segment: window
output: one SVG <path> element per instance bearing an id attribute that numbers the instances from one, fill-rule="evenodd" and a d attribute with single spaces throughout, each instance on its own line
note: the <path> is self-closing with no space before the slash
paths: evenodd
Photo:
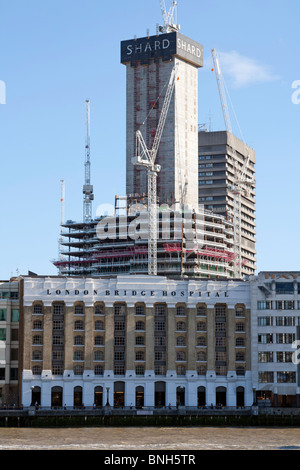
<path id="1" fill-rule="evenodd" d="M 42 371 L 42 367 L 40 365 L 36 365 L 32 367 L 32 371 L 33 375 L 41 375 Z"/>
<path id="2" fill-rule="evenodd" d="M 84 345 L 84 337 L 82 335 L 79 335 L 75 336 L 74 340 L 74 344 L 77 345 Z"/>
<path id="3" fill-rule="evenodd" d="M 258 326 L 272 326 L 273 320 L 272 322 L 272 317 L 258 317 Z"/>
<path id="4" fill-rule="evenodd" d="M 115 351 L 114 354 L 114 360 L 117 361 L 124 361 L 125 357 L 125 355 L 124 351 Z"/>
<path id="5" fill-rule="evenodd" d="M 116 336 L 114 339 L 114 345 L 117 346 L 124 346 L 125 344 L 125 337 L 123 336 Z"/>
<path id="6" fill-rule="evenodd" d="M 64 305 L 62 304 L 54 304 L 53 307 L 53 314 L 63 314 L 64 312 Z"/>
<path id="7" fill-rule="evenodd" d="M 6 309 L 0 309 L 0 321 L 6 321 Z"/>
<path id="8" fill-rule="evenodd" d="M 166 313 L 166 306 L 164 305 L 155 305 L 155 315 L 159 316 L 161 315 L 165 315 Z"/>
<path id="9" fill-rule="evenodd" d="M 82 350 L 75 350 L 74 353 L 74 361 L 83 361 L 84 359 L 84 355 Z"/>
<path id="10" fill-rule="evenodd" d="M 201 336 L 197 338 L 196 342 L 197 346 L 206 346 L 206 337 L 202 336 Z"/>
<path id="11" fill-rule="evenodd" d="M 75 365 L 74 368 L 74 375 L 78 376 L 79 375 L 83 375 L 83 372 L 84 370 L 82 365 Z"/>
<path id="12" fill-rule="evenodd" d="M 245 345 L 245 341 L 244 338 L 240 337 L 237 337 L 236 340 L 236 346 L 240 346 L 240 347 Z"/>
<path id="13" fill-rule="evenodd" d="M 295 326 L 295 317 L 277 316 L 279 317 L 275 317 L 276 319 L 276 326 Z"/>
<path id="14" fill-rule="evenodd" d="M 176 326 L 176 330 L 179 331 L 186 331 L 186 327 L 185 322 L 177 322 Z"/>
<path id="15" fill-rule="evenodd" d="M 206 316 L 206 307 L 204 306 L 198 306 L 197 309 L 197 316 Z"/>
<path id="16" fill-rule="evenodd" d="M 34 335 L 33 338 L 32 344 L 35 345 L 42 345 L 43 343 L 43 341 L 42 336 L 38 335 Z"/>
<path id="17" fill-rule="evenodd" d="M 75 309 L 74 311 L 75 315 L 83 315 L 84 313 L 84 307 L 80 305 L 80 307 L 78 304 L 76 307 L 75 305 Z"/>
<path id="18" fill-rule="evenodd" d="M 185 338 L 181 336 L 180 336 L 176 338 L 176 345 L 179 346 L 185 346 L 186 344 Z"/>
<path id="19" fill-rule="evenodd" d="M 33 323 L 33 329 L 36 330 L 42 330 L 43 328 L 42 321 L 38 320 L 35 320 Z"/>
<path id="20" fill-rule="evenodd" d="M 183 376 L 186 375 L 186 369 L 184 365 L 178 365 L 176 368 L 177 375 Z"/>
<path id="21" fill-rule="evenodd" d="M 166 327 L 166 323 L 163 321 L 155 321 L 155 331 L 165 331 Z"/>
<path id="22" fill-rule="evenodd" d="M 79 320 L 76 320 L 74 324 L 74 330 L 84 330 L 84 325 L 83 321 Z"/>
<path id="23" fill-rule="evenodd" d="M 197 375 L 206 375 L 206 366 L 202 365 L 200 366 L 198 366 L 197 369 Z"/>
<path id="24" fill-rule="evenodd" d="M 184 316 L 186 315 L 186 311 L 184 306 L 177 306 L 176 311 L 176 315 L 179 316 Z"/>
<path id="25" fill-rule="evenodd" d="M 259 352 L 258 355 L 258 361 L 261 363 L 273 362 L 273 352 Z"/>
<path id="26" fill-rule="evenodd" d="M 293 310 L 294 308 L 294 301 L 276 301 L 275 306 L 276 306 L 276 310 Z"/>
<path id="27" fill-rule="evenodd" d="M 237 317 L 241 317 L 245 316 L 245 311 L 244 307 L 237 307 L 235 311 L 236 318 Z"/>
<path id="28" fill-rule="evenodd" d="M 236 355 L 236 361 L 245 361 L 245 356 L 244 352 L 237 352 Z"/>
<path id="29" fill-rule="evenodd" d="M 53 335 L 52 342 L 53 345 L 63 345 L 63 337 L 61 336 Z"/>
<path id="30" fill-rule="evenodd" d="M 295 334 L 289 333 L 278 333 L 280 334 L 276 334 L 276 343 L 279 344 L 290 344 L 294 342 L 295 340 Z"/>
<path id="31" fill-rule="evenodd" d="M 165 351 L 155 351 L 155 361 L 164 361 L 166 357 Z"/>
<path id="32" fill-rule="evenodd" d="M 115 305 L 114 308 L 114 314 L 117 315 L 125 315 L 126 310 L 125 309 L 125 305 Z"/>
<path id="33" fill-rule="evenodd" d="M 259 372 L 258 375 L 258 379 L 259 383 L 273 383 L 274 381 L 274 373 L 270 371 L 265 371 L 267 372 Z"/>
<path id="34" fill-rule="evenodd" d="M 104 355 L 103 351 L 99 350 L 98 350 L 94 352 L 94 361 L 103 361 L 104 359 Z"/>
<path id="35" fill-rule="evenodd" d="M 104 337 L 102 336 L 95 336 L 94 342 L 95 346 L 103 346 L 104 344 Z"/>
<path id="36" fill-rule="evenodd" d="M 135 371 L 136 371 L 136 375 L 144 375 L 144 366 L 142 365 L 137 365 Z"/>
<path id="37" fill-rule="evenodd" d="M 277 382 L 280 383 L 296 383 L 296 372 L 277 372 Z"/>
<path id="38" fill-rule="evenodd" d="M 166 338 L 164 337 L 159 336 L 155 336 L 154 340 L 155 346 L 165 346 L 166 344 Z"/>
<path id="39" fill-rule="evenodd" d="M 265 344 L 269 344 L 273 343 L 273 335 L 271 334 L 259 334 L 258 337 L 258 343 Z"/>
<path id="40" fill-rule="evenodd" d="M 98 331 L 103 331 L 104 329 L 104 322 L 102 321 L 96 321 L 95 324 L 95 330 Z"/>
<path id="41" fill-rule="evenodd" d="M 270 301 L 258 301 L 258 310 L 268 310 L 272 309 L 272 302 Z"/>
<path id="42" fill-rule="evenodd" d="M 114 374 L 117 375 L 125 375 L 125 367 L 123 366 L 118 366 L 120 365 L 114 367 Z"/>
<path id="43" fill-rule="evenodd" d="M 103 366 L 99 365 L 96 365 L 94 369 L 94 374 L 97 375 L 102 375 L 103 377 L 104 373 L 104 369 Z"/>
<path id="44" fill-rule="evenodd" d="M 197 322 L 197 331 L 206 331 L 206 323 L 204 322 Z"/>
<path id="45" fill-rule="evenodd" d="M 103 305 L 96 305 L 94 309 L 94 314 L 97 315 L 104 315 L 105 312 L 104 307 Z"/>
<path id="46" fill-rule="evenodd" d="M 12 309 L 11 317 L 11 321 L 14 322 L 19 322 L 19 309 Z"/>
<path id="47" fill-rule="evenodd" d="M 145 330 L 145 326 L 144 322 L 140 321 L 139 321 L 137 322 L 136 323 L 136 330 Z"/>
<path id="48" fill-rule="evenodd" d="M 240 332 L 245 331 L 245 328 L 244 323 L 240 322 L 236 323 L 236 331 Z"/>
<path id="49" fill-rule="evenodd" d="M 125 329 L 125 322 L 123 321 L 115 321 L 115 331 L 124 331 Z"/>
<path id="50" fill-rule="evenodd" d="M 197 361 L 206 361 L 206 352 L 204 351 L 201 351 L 197 352 Z"/>
<path id="51" fill-rule="evenodd" d="M 144 351 L 138 351 L 136 352 L 136 356 L 135 360 L 138 361 L 144 361 L 145 359 L 145 355 Z"/>
<path id="52" fill-rule="evenodd" d="M 33 314 L 43 314 L 43 306 L 39 304 L 35 304 L 33 310 Z"/>
<path id="53" fill-rule="evenodd" d="M 38 359 L 38 361 L 42 360 L 42 351 L 40 350 L 34 350 L 32 353 L 32 359 L 33 361 L 37 361 Z"/>
<path id="54" fill-rule="evenodd" d="M 283 282 L 281 283 L 277 282 L 276 285 L 276 293 L 279 294 L 294 294 L 294 284 L 291 282 Z"/>
<path id="55" fill-rule="evenodd" d="M 55 365 L 52 367 L 52 371 L 53 375 L 63 375 L 64 370 L 63 367 L 64 366 L 59 365 Z"/>
<path id="56" fill-rule="evenodd" d="M 137 336 L 136 339 L 135 344 L 138 345 L 143 345 L 145 344 L 145 340 L 143 336 Z"/>
<path id="57" fill-rule="evenodd" d="M 184 361 L 186 360 L 186 356 L 185 352 L 181 351 L 177 352 L 176 356 L 176 360 L 179 361 Z"/>
<path id="58" fill-rule="evenodd" d="M 281 352 L 277 352 L 276 354 L 277 362 L 283 363 L 286 362 L 290 363 L 293 362 L 293 353 L 289 351 L 283 351 Z"/>
<path id="59" fill-rule="evenodd" d="M 143 305 L 137 305 L 135 308 L 135 314 L 138 315 L 145 315 L 145 309 Z"/>
<path id="60" fill-rule="evenodd" d="M 64 322 L 61 320 L 53 320 L 53 330 L 63 330 L 64 328 Z"/>
<path id="61" fill-rule="evenodd" d="M 236 369 L 236 375 L 239 376 L 244 376 L 245 374 L 245 368 L 242 366 L 237 366 Z"/>

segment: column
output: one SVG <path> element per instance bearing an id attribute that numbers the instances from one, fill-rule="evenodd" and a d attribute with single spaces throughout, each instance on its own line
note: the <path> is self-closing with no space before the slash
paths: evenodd
<path id="1" fill-rule="evenodd" d="M 105 305 L 105 342 L 104 340 L 105 347 L 105 373 L 109 373 L 113 372 L 114 368 L 114 311 L 113 304 Z"/>

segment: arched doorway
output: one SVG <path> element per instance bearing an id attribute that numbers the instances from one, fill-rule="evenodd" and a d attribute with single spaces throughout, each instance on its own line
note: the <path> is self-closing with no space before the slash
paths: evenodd
<path id="1" fill-rule="evenodd" d="M 41 405 L 41 387 L 37 386 L 35 386 L 32 390 L 32 394 L 31 405 Z"/>
<path id="2" fill-rule="evenodd" d="M 137 387 L 136 388 L 136 408 L 142 408 L 144 405 L 144 388 L 145 387 L 139 386 Z"/>
<path id="3" fill-rule="evenodd" d="M 125 405 L 125 383 L 123 382 L 115 382 L 114 385 L 114 407 L 124 407 Z"/>
<path id="4" fill-rule="evenodd" d="M 240 386 L 236 388 L 236 406 L 241 407 L 245 406 L 244 405 L 244 387 Z"/>
<path id="5" fill-rule="evenodd" d="M 165 406 L 165 402 L 166 386 L 165 382 L 155 382 L 155 407 L 158 407 Z"/>
<path id="6" fill-rule="evenodd" d="M 176 390 L 176 405 L 179 406 L 185 406 L 185 388 L 181 386 L 178 386 Z"/>
<path id="7" fill-rule="evenodd" d="M 101 386 L 96 386 L 94 390 L 94 403 L 96 407 L 102 407 L 103 405 L 103 387 Z"/>
<path id="8" fill-rule="evenodd" d="M 204 386 L 199 386 L 197 390 L 197 406 L 200 407 L 204 407 L 206 404 L 206 390 Z"/>
<path id="9" fill-rule="evenodd" d="M 78 386 L 74 388 L 74 407 L 81 407 L 83 406 L 82 397 L 82 387 L 80 386 Z"/>
<path id="10" fill-rule="evenodd" d="M 51 392 L 51 407 L 62 407 L 63 403 L 63 388 L 58 386 L 54 386 L 56 387 L 52 387 Z"/>
<path id="11" fill-rule="evenodd" d="M 216 390 L 216 406 L 220 405 L 225 406 L 226 406 L 226 388 L 224 387 L 217 387 Z"/>

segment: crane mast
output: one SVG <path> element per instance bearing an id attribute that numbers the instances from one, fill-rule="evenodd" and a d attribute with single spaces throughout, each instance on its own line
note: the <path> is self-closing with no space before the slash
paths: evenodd
<path id="1" fill-rule="evenodd" d="M 250 158 L 249 154 L 246 158 L 241 169 L 238 166 L 238 161 L 235 149 L 233 148 L 235 171 L 233 184 L 228 187 L 232 194 L 233 198 L 233 215 L 234 237 L 234 255 L 235 259 L 234 272 L 234 276 L 238 278 L 242 278 L 242 258 L 241 243 L 242 239 L 241 232 L 241 223 L 242 215 L 241 217 L 242 205 L 242 195 L 247 195 L 249 190 L 249 186 L 255 183 L 254 179 L 247 178 L 245 175 L 249 165 Z M 223 116 L 226 130 L 232 134 L 232 129 L 229 112 L 227 104 L 226 96 L 223 78 L 217 53 L 215 49 L 212 50 L 212 56 L 222 109 Z"/>
<path id="2" fill-rule="evenodd" d="M 83 189 L 84 198 L 83 205 L 83 222 L 90 222 L 92 217 L 92 201 L 94 198 L 93 191 L 93 187 L 91 184 L 91 173 L 90 150 L 90 101 L 86 99 L 86 134 L 85 157 L 85 179 Z"/>
<path id="3" fill-rule="evenodd" d="M 145 142 L 142 134 L 139 129 L 136 133 L 136 148 L 137 156 L 132 158 L 132 163 L 139 166 L 146 168 L 148 172 L 148 202 L 149 224 L 148 255 L 148 275 L 157 275 L 157 175 L 161 168 L 160 165 L 155 164 L 155 162 L 165 123 L 175 84 L 176 70 L 176 64 L 172 70 L 169 81 L 159 121 L 156 131 L 154 141 L 151 149 L 148 149 Z"/>

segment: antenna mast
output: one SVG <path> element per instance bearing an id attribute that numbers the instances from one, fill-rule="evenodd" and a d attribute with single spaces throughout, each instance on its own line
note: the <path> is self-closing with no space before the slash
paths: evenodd
<path id="1" fill-rule="evenodd" d="M 85 158 L 85 180 L 83 188 L 84 199 L 83 204 L 83 222 L 90 222 L 92 217 L 92 201 L 94 198 L 93 191 L 93 187 L 91 184 L 91 173 L 90 150 L 90 101 L 86 99 L 86 135 Z"/>

